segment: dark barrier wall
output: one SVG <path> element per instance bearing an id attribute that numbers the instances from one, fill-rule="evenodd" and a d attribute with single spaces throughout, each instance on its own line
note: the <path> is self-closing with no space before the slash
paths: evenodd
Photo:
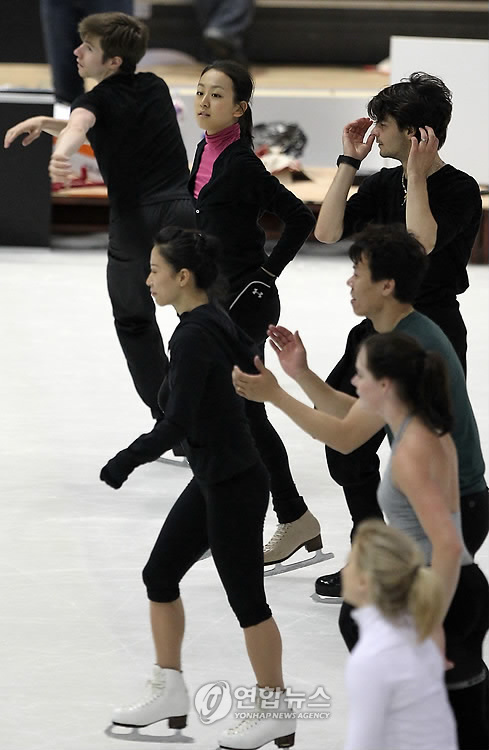
<path id="1" fill-rule="evenodd" d="M 39 0 L 0 0 L 0 63 L 14 62 L 33 63 L 45 63 L 46 59 L 43 44 L 39 11 Z"/>
<path id="2" fill-rule="evenodd" d="M 475 0 L 436 0 L 425 3 L 419 0 L 392 0 L 384 10 L 381 3 L 368 0 L 324 0 L 324 2 L 285 4 L 282 8 L 279 2 L 261 5 L 258 0 L 254 22 L 248 34 L 247 48 L 250 61 L 257 62 L 328 64 L 361 64 L 376 63 L 389 55 L 389 39 L 391 35 L 485 39 L 488 35 L 488 2 Z M 39 4 L 37 0 L 1 0 L 0 5 L 0 27 L 3 31 L 0 47 L 0 62 L 45 62 L 39 16 Z M 192 4 L 170 1 L 162 5 L 154 5 L 149 23 L 151 32 L 151 47 L 166 47 L 183 51 L 198 57 L 200 52 L 200 35 Z"/>
<path id="3" fill-rule="evenodd" d="M 21 145 L 21 137 L 6 150 L 2 147 L 0 151 L 1 198 L 0 205 L 0 245 L 25 246 L 50 246 L 51 205 L 50 182 L 48 171 L 48 165 L 52 147 L 52 138 L 44 133 L 36 141 L 26 148 Z M 52 116 L 53 96 L 32 92 L 13 93 L 0 92 L 0 131 L 3 135 L 8 128 L 18 122 L 34 115 Z"/>

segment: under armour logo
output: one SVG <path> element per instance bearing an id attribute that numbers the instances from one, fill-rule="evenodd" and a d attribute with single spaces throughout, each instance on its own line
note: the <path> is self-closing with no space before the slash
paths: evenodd
<path id="1" fill-rule="evenodd" d="M 263 292 L 259 290 L 259 289 L 255 287 L 253 290 L 252 294 L 257 295 L 260 300 L 263 295 Z"/>

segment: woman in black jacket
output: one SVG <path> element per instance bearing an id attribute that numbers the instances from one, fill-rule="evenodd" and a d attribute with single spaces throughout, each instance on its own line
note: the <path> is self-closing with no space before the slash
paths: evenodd
<path id="1" fill-rule="evenodd" d="M 314 227 L 314 217 L 307 207 L 268 172 L 252 148 L 252 119 L 250 101 L 253 91 L 253 81 L 246 69 L 228 60 L 216 62 L 204 68 L 198 83 L 195 100 L 195 113 L 198 125 L 205 131 L 205 138 L 198 144 L 190 178 L 189 187 L 195 203 L 196 222 L 199 229 L 219 238 L 224 251 L 219 268 L 228 282 L 227 308 L 232 319 L 254 340 L 263 356 L 268 324 L 277 322 L 280 314 L 280 302 L 275 280 L 294 257 Z M 290 471 L 287 453 L 281 439 L 269 421 L 265 411 L 248 413 L 252 431 L 260 454 L 269 473 L 274 508 L 280 525 L 265 549 L 265 565 L 288 559 L 301 546 L 313 551 L 321 548 L 320 526 L 299 494 Z M 258 222 L 265 211 L 277 215 L 284 223 L 282 234 L 268 257 L 265 251 L 265 232 Z"/>
<path id="2" fill-rule="evenodd" d="M 151 255 L 151 269 L 147 283 L 158 306 L 172 305 L 181 319 L 170 340 L 170 367 L 159 397 L 164 416 L 150 433 L 142 435 L 107 463 L 101 473 L 101 479 L 117 490 L 137 466 L 154 460 L 177 443 L 183 443 L 194 476 L 170 510 L 142 575 L 150 601 L 151 622 L 156 654 L 156 663 L 148 695 L 141 702 L 114 711 L 113 724 L 142 727 L 168 718 L 170 728 L 185 728 L 189 701 L 181 670 L 181 649 L 184 632 L 184 613 L 178 584 L 189 569 L 210 548 L 229 601 L 244 632 L 247 649 L 256 678 L 256 712 L 272 691 L 279 712 L 287 713 L 281 662 L 281 637 L 266 600 L 263 579 L 263 524 L 268 503 L 269 479 L 255 446 L 242 400 L 235 394 L 231 378 L 232 365 L 238 361 L 244 369 L 253 365 L 252 341 L 235 326 L 225 311 L 208 300 L 218 273 L 215 257 L 217 242 L 197 233 L 172 227 L 160 231 Z M 255 714 L 221 735 L 220 746 L 240 750 L 256 748 L 274 740 L 279 747 L 289 747 L 294 743 L 295 717 L 272 718 L 269 712 L 257 721 Z"/>

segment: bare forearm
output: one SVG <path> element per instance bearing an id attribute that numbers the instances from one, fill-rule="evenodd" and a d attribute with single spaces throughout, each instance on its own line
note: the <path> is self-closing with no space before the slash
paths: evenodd
<path id="1" fill-rule="evenodd" d="M 366 436 L 358 432 L 354 425 L 347 424 L 343 420 L 312 408 L 296 399 L 279 387 L 271 402 L 289 417 L 303 430 L 313 438 L 333 449 L 345 454 L 349 453 L 364 443 L 376 430 Z"/>
<path id="2" fill-rule="evenodd" d="M 356 171 L 355 168 L 347 164 L 340 164 L 333 181 L 324 199 L 319 213 L 315 230 L 315 235 L 318 240 L 325 243 L 333 243 L 338 241 L 341 237 L 343 233 L 343 226 L 345 207 L 349 191 L 353 183 Z"/>
<path id="3" fill-rule="evenodd" d="M 346 416 L 355 402 L 355 398 L 349 395 L 336 390 L 323 381 L 320 377 L 311 370 L 307 369 L 295 380 L 318 410 L 340 419 Z"/>
<path id="4" fill-rule="evenodd" d="M 54 150 L 54 154 L 69 157 L 76 153 L 81 146 L 85 142 L 86 136 L 86 130 L 78 125 L 68 124 L 60 133 Z"/>
<path id="5" fill-rule="evenodd" d="M 55 137 L 58 137 L 63 130 L 67 124 L 67 120 L 61 120 L 50 117 L 43 117 L 41 127 L 42 131 L 46 133 Z"/>
<path id="6" fill-rule="evenodd" d="M 427 254 L 431 252 L 436 244 L 437 234 L 437 224 L 431 212 L 428 196 L 426 179 L 410 176 L 408 183 L 408 192 L 406 206 L 406 226 L 409 232 L 413 233 L 424 247 Z"/>

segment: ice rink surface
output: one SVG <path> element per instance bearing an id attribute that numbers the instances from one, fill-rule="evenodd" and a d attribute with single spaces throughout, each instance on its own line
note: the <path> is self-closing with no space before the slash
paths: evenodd
<path id="1" fill-rule="evenodd" d="M 6 249 L 0 250 L 1 419 L 0 524 L 0 573 L 1 577 L 0 642 L 1 747 L 10 750 L 137 750 L 189 743 L 196 750 L 215 750 L 218 736 L 232 721 L 231 715 L 206 727 L 192 707 L 187 728 L 178 736 L 162 722 L 138 734 L 123 730 L 115 737 L 108 736 L 112 707 L 140 699 L 153 662 L 146 596 L 140 573 L 168 510 L 190 477 L 190 470 L 156 463 L 139 468 L 117 493 L 100 482 L 97 475 L 107 459 L 153 426 L 148 412 L 136 395 L 114 331 L 105 283 L 105 252 Z M 286 683 L 309 697 L 319 687 L 331 697 L 330 718 L 298 722 L 296 748 L 341 750 L 348 716 L 343 675 L 347 652 L 337 628 L 338 604 L 317 604 L 310 600 L 316 576 L 341 568 L 348 550 L 350 523 L 342 493 L 329 477 L 322 448 L 271 407 L 270 416 L 285 441 L 298 488 L 321 523 L 325 551 L 336 555 L 326 563 L 267 579 L 267 596 L 283 636 Z M 348 330 L 356 323 L 345 283 L 352 270 L 346 255 L 322 257 L 300 254 L 279 280 L 283 324 L 302 333 L 312 368 L 325 377 L 342 354 Z M 181 585 L 187 621 L 183 671 L 192 697 L 203 684 L 226 680 L 233 688 L 254 685 L 241 634 L 216 574 L 212 558 L 196 564 Z M 471 286 L 460 300 L 469 334 L 468 388 L 479 426 L 485 458 L 489 458 L 488 357 L 489 267 L 469 266 Z M 166 344 L 178 320 L 172 310 L 162 310 L 158 316 Z M 483 570 L 489 574 L 488 541 L 476 557 Z M 264 535 L 272 534 L 276 520 L 270 509 Z M 278 373 L 274 352 L 270 350 L 268 363 Z M 298 390 L 290 380 L 288 389 L 298 395 Z"/>

